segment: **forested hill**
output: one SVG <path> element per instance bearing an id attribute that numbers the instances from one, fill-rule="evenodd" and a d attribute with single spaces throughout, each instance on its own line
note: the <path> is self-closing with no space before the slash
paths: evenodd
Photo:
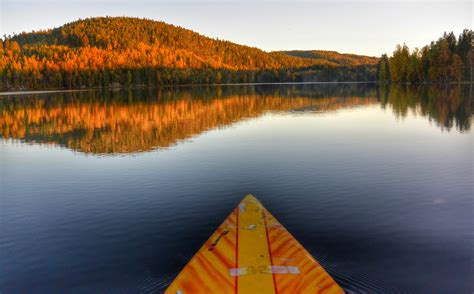
<path id="1" fill-rule="evenodd" d="M 284 82 L 321 79 L 330 80 L 373 80 L 375 76 L 375 69 L 372 62 L 349 63 L 345 61 L 337 62 L 337 57 L 308 58 L 286 54 L 282 52 L 268 52 L 252 47 L 240 45 L 227 41 L 209 38 L 189 30 L 162 22 L 145 19 L 122 17 L 100 17 L 76 21 L 51 30 L 18 34 L 4 38 L 0 43 L 0 89 L 28 89 L 97 87 L 169 84 L 250 82 Z M 364 65 L 359 69 L 353 65 Z M 350 69 L 340 65 L 350 65 Z"/>
<path id="2" fill-rule="evenodd" d="M 347 66 L 354 66 L 371 64 L 374 65 L 379 62 L 379 58 L 370 56 L 351 54 L 340 53 L 335 51 L 315 50 L 294 50 L 290 51 L 280 51 L 283 53 L 288 55 L 297 57 L 313 59 L 318 60 L 326 60 L 336 65 Z"/>
<path id="3" fill-rule="evenodd" d="M 194 67 L 209 66 L 215 68 L 244 69 L 259 69 L 289 67 L 300 67 L 327 63 L 323 60 L 313 60 L 290 57 L 281 53 L 268 53 L 256 48 L 235 44 L 231 42 L 209 38 L 189 30 L 162 22 L 145 19 L 122 17 L 102 17 L 76 21 L 52 30 L 28 33 L 23 33 L 15 36 L 10 40 L 18 42 L 20 46 L 27 45 L 45 45 L 66 46 L 72 49 L 89 47 L 118 52 L 137 49 L 145 51 L 150 48 L 161 49 L 156 55 L 162 57 L 155 60 L 159 65 L 175 67 Z M 132 68 L 137 64 L 127 64 Z M 174 55 L 172 51 L 177 51 Z"/>

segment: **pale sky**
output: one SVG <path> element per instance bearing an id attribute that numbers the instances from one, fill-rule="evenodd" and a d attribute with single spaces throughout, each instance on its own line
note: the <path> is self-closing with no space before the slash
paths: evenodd
<path id="1" fill-rule="evenodd" d="M 61 1 L 31 0 L 0 0 L 0 31 L 1 35 L 56 27 L 79 18 L 98 16 L 129 16 L 144 17 L 177 25 L 193 30 L 204 35 L 260 48 L 267 51 L 299 49 L 303 50 L 318 49 L 377 56 L 388 52 L 390 56 L 397 43 L 406 43 L 410 48 L 421 47 L 438 38 L 446 31 L 454 31 L 457 36 L 465 28 L 472 28 L 473 1 L 389 1 L 335 1 L 243 0 L 197 1 L 185 0 L 140 0 L 134 1 L 98 0 L 65 0 Z"/>

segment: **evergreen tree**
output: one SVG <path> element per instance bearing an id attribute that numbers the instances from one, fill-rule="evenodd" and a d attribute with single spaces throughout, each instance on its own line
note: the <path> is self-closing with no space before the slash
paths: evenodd
<path id="1" fill-rule="evenodd" d="M 388 58 L 386 54 L 383 54 L 380 60 L 378 68 L 378 72 L 377 76 L 379 81 L 382 82 L 387 82 L 389 79 L 389 63 Z"/>
<path id="2" fill-rule="evenodd" d="M 410 54 L 408 47 L 397 45 L 396 49 L 388 62 L 391 82 L 439 82 L 444 83 L 453 82 L 470 81 L 472 76 L 472 31 L 468 30 L 464 30 L 457 41 L 453 33 L 446 33 L 438 40 L 424 47 L 420 51 L 416 49 Z M 384 75 L 380 71 L 383 63 L 381 59 L 379 66 L 378 81 L 384 81 Z"/>

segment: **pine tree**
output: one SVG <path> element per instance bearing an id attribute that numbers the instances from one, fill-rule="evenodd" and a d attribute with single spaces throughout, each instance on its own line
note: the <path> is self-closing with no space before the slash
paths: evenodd
<path id="1" fill-rule="evenodd" d="M 462 81 L 464 69 L 464 65 L 461 59 L 458 54 L 453 54 L 450 69 L 450 80 L 458 82 Z"/>
<path id="2" fill-rule="evenodd" d="M 386 54 L 383 54 L 380 60 L 378 68 L 378 72 L 377 76 L 379 81 L 382 82 L 387 82 L 389 79 L 389 71 L 388 58 Z"/>

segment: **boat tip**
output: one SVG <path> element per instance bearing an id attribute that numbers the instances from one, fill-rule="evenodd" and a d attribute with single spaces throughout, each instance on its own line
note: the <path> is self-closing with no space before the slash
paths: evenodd
<path id="1" fill-rule="evenodd" d="M 259 201 L 256 197 L 251 194 L 247 194 L 242 200 L 242 202 L 247 201 L 255 201 L 259 202 Z"/>

